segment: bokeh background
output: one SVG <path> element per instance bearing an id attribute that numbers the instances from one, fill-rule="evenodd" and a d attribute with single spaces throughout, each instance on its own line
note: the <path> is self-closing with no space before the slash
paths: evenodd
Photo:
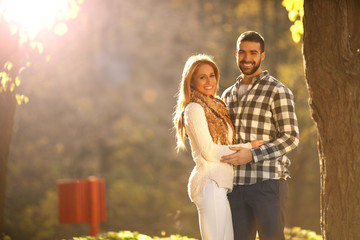
<path id="1" fill-rule="evenodd" d="M 85 224 L 58 224 L 57 181 L 64 179 L 83 179 L 93 176 L 106 179 L 107 209 L 107 221 L 100 225 L 100 232 L 130 230 L 153 236 L 177 234 L 200 238 L 196 208 L 190 201 L 187 194 L 187 180 L 194 165 L 189 151 L 177 153 L 175 149 L 175 136 L 172 126 L 172 115 L 176 101 L 175 97 L 185 62 L 191 54 L 204 53 L 212 55 L 219 66 L 221 75 L 219 94 L 234 82 L 239 73 L 235 61 L 235 42 L 240 33 L 249 30 L 259 31 L 266 40 L 266 58 L 262 66 L 292 90 L 296 100 L 296 109 L 301 133 L 299 147 L 288 156 L 292 161 L 286 226 L 291 227 L 295 226 L 319 232 L 320 211 L 319 202 L 319 165 L 316 144 L 316 131 L 309 112 L 307 91 L 304 76 L 301 43 L 295 44 L 291 37 L 288 13 L 279 0 L 104 0 L 84 0 L 77 18 L 68 23 L 69 30 L 62 38 L 45 31 L 39 35 L 44 47 L 44 53 L 31 56 L 31 66 L 22 73 L 23 83 L 18 91 L 30 98 L 29 104 L 18 105 L 8 167 L 4 231 L 14 239 L 40 240 L 69 238 L 75 236 L 88 235 L 89 227 Z"/>

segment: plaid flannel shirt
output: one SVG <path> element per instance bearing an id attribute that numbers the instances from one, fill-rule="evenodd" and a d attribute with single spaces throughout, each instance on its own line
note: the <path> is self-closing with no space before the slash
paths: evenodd
<path id="1" fill-rule="evenodd" d="M 239 98 L 238 91 L 242 80 L 241 75 L 234 85 L 225 90 L 222 96 L 230 111 L 230 116 L 235 128 L 235 136 L 236 143 L 244 143 L 256 140 L 265 140 L 264 144 L 257 148 L 251 149 L 253 157 L 253 161 L 244 165 L 234 166 L 234 185 L 247 185 L 270 179 L 285 179 L 289 177 L 289 173 L 287 168 L 290 164 L 290 161 L 285 154 L 296 148 L 299 142 L 299 134 L 297 118 L 295 113 L 294 98 L 292 92 L 280 82 L 271 76 L 267 71 L 263 71 L 262 73 L 252 79 L 252 83 L 248 85 L 247 92 Z"/>

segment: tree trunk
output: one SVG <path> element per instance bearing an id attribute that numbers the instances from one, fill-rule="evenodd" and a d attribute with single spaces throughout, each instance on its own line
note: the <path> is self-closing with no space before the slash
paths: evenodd
<path id="1" fill-rule="evenodd" d="M 10 146 L 11 138 L 13 130 L 14 118 L 16 106 L 15 92 L 8 91 L 0 93 L 0 235 L 3 231 L 4 210 L 5 202 L 6 184 L 6 180 L 7 164 Z"/>
<path id="2" fill-rule="evenodd" d="M 333 240 L 341 239 L 352 240 L 360 239 L 360 173 L 360 92 L 360 4 L 360 0 L 305 0 L 304 7 L 305 11 L 304 22 L 304 43 L 303 47 L 306 79 L 308 86 L 312 116 L 316 124 L 318 132 L 318 148 L 320 160 L 321 182 L 321 226 L 323 238 Z"/>
<path id="3" fill-rule="evenodd" d="M 16 106 L 15 91 L 11 92 L 10 92 L 9 88 L 6 92 L 0 92 L 0 236 L 3 231 L 4 210 L 5 202 L 6 184 L 6 180 L 7 164 L 10 146 L 11 138 L 13 130 L 14 118 Z M 8 61 L 12 62 L 14 66 L 8 74 L 9 74 L 11 78 L 15 79 L 18 73 L 19 67 L 19 47 L 18 49 L 19 36 L 15 34 L 13 36 L 10 32 L 8 24 L 1 19 L 0 20 L 0 34 L 1 38 L 0 45 L 0 72 L 4 71 L 4 64 Z M 0 81 L 2 80 L 0 77 Z"/>

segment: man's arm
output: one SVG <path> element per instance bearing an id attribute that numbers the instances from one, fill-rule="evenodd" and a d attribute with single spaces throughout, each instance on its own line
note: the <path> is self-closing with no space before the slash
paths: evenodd
<path id="1" fill-rule="evenodd" d="M 252 153 L 254 162 L 259 162 L 269 160 L 275 160 L 284 155 L 288 153 L 297 147 L 299 142 L 299 134 L 298 123 L 295 111 L 295 106 L 294 99 L 293 95 L 291 91 L 285 87 L 277 88 L 271 107 L 274 121 L 278 130 L 278 137 L 272 141 L 269 142 L 263 145 L 258 148 L 252 149 Z"/>
<path id="2" fill-rule="evenodd" d="M 271 107 L 274 121 L 278 130 L 278 137 L 272 141 L 268 142 L 260 147 L 251 149 L 233 148 L 230 150 L 236 150 L 237 152 L 227 156 L 223 156 L 221 161 L 236 165 L 241 165 L 252 161 L 257 162 L 275 160 L 296 148 L 299 142 L 299 135 L 298 124 L 295 112 L 294 99 L 290 90 L 286 88 L 278 88 L 274 96 L 273 102 L 271 103 Z"/>

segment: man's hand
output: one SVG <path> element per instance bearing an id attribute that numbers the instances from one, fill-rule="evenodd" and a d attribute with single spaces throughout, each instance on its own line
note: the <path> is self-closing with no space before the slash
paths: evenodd
<path id="1" fill-rule="evenodd" d="M 252 148 L 256 148 L 264 144 L 264 140 L 255 140 L 251 142 L 250 143 L 252 147 Z"/>
<path id="2" fill-rule="evenodd" d="M 246 164 L 253 160 L 253 157 L 251 152 L 250 149 L 245 148 L 241 147 L 230 147 L 229 146 L 230 150 L 238 151 L 234 153 L 229 155 L 223 156 L 222 157 L 220 161 L 226 163 L 228 163 L 234 165 L 241 165 Z"/>

